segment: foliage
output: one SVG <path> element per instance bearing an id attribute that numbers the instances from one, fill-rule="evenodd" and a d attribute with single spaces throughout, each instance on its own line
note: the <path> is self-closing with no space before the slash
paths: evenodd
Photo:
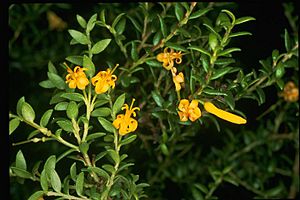
<path id="1" fill-rule="evenodd" d="M 245 67 L 237 61 L 236 53 L 242 51 L 234 41 L 238 38 L 245 41 L 253 33 L 242 30 L 245 25 L 255 22 L 255 18 L 248 16 L 239 17 L 222 3 L 173 2 L 175 3 L 137 3 L 133 3 L 122 9 L 122 4 L 97 4 L 99 10 L 86 18 L 78 14 L 74 16 L 79 24 L 68 26 L 69 43 L 63 42 L 63 48 L 73 48 L 74 52 L 59 60 L 59 64 L 49 61 L 47 67 L 47 79 L 40 82 L 40 86 L 51 92 L 50 108 L 43 110 L 41 116 L 36 110 L 39 105 L 31 104 L 25 97 L 21 97 L 17 103 L 15 112 L 10 112 L 9 133 L 11 137 L 17 134 L 18 128 L 24 123 L 34 128 L 25 141 L 13 143 L 13 146 L 28 143 L 55 143 L 62 147 L 49 151 L 49 155 L 38 161 L 31 160 L 20 148 L 10 166 L 11 180 L 22 184 L 29 179 L 39 186 L 31 193 L 29 199 L 51 196 L 61 199 L 171 199 L 171 194 L 165 197 L 163 193 L 172 181 L 178 187 L 183 199 L 203 199 L 222 198 L 219 192 L 226 184 L 232 187 L 245 188 L 254 198 L 295 198 L 299 191 L 299 123 L 297 119 L 299 115 L 298 94 L 298 37 L 295 33 L 297 18 L 293 17 L 293 4 L 284 4 L 285 11 L 293 32 L 283 30 L 284 51 L 273 50 L 268 58 L 260 60 L 259 69 Z M 261 107 L 271 99 L 265 91 L 270 88 L 277 94 L 275 103 L 257 116 L 256 121 L 247 116 L 245 105 L 254 100 Z M 25 10 L 34 10 L 39 13 L 46 12 L 48 6 L 24 5 Z M 13 37 L 10 41 L 10 56 L 15 48 Z M 12 19 L 9 24 L 16 30 L 18 26 Z M 248 126 L 253 120 L 256 124 L 255 128 Z M 59 27 L 64 28 L 63 22 L 58 20 Z M 12 18 L 17 11 L 11 12 Z M 132 107 L 135 101 L 138 107 Z"/>

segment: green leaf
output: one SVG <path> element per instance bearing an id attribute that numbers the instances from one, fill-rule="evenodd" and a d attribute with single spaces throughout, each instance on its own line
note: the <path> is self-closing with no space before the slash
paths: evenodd
<path id="1" fill-rule="evenodd" d="M 56 122 L 64 131 L 69 132 L 73 132 L 73 127 L 72 123 L 68 120 L 61 120 Z"/>
<path id="2" fill-rule="evenodd" d="M 102 132 L 96 132 L 98 133 L 89 134 L 86 139 L 87 141 L 99 138 L 100 137 L 102 137 L 106 135 L 106 133 Z"/>
<path id="3" fill-rule="evenodd" d="M 76 17 L 78 22 L 81 27 L 85 29 L 87 24 L 85 19 L 81 16 L 77 14 Z"/>
<path id="4" fill-rule="evenodd" d="M 107 107 L 100 107 L 102 108 L 98 108 L 94 110 L 91 114 L 91 116 L 96 117 L 105 117 L 110 115 L 111 113 L 111 109 Z"/>
<path id="5" fill-rule="evenodd" d="M 132 47 L 131 50 L 131 58 L 135 61 L 137 61 L 139 56 L 138 57 L 137 48 L 135 42 L 131 42 Z"/>
<path id="6" fill-rule="evenodd" d="M 142 32 L 142 29 L 140 24 L 132 17 L 128 15 L 126 15 L 127 19 L 128 17 L 130 21 L 131 21 L 135 28 L 138 32 Z"/>
<path id="7" fill-rule="evenodd" d="M 58 103 L 56 106 L 55 104 L 54 110 L 61 111 L 63 111 L 67 109 L 68 103 L 69 102 L 62 102 Z"/>
<path id="8" fill-rule="evenodd" d="M 78 115 L 78 105 L 73 101 L 72 101 L 68 104 L 66 112 L 67 116 L 71 119 L 76 119 Z"/>
<path id="9" fill-rule="evenodd" d="M 15 119 L 10 120 L 9 125 L 9 135 L 11 135 L 16 129 L 19 125 L 20 124 L 20 120 L 17 118 L 13 118 Z"/>
<path id="10" fill-rule="evenodd" d="M 25 101 L 25 97 L 24 96 L 22 97 L 18 100 L 16 109 L 18 116 L 22 117 L 22 110 L 23 104 Z"/>
<path id="11" fill-rule="evenodd" d="M 94 64 L 90 58 L 85 55 L 84 54 L 83 61 L 83 67 L 88 69 L 84 72 L 86 73 L 89 78 L 90 76 L 90 78 L 94 76 L 95 72 L 95 68 Z"/>
<path id="12" fill-rule="evenodd" d="M 33 175 L 32 177 L 32 174 L 23 169 L 15 167 L 11 167 L 11 170 L 19 177 L 27 179 L 32 179 Z"/>
<path id="13" fill-rule="evenodd" d="M 289 35 L 287 29 L 285 29 L 284 39 L 286 51 L 289 52 L 291 49 L 291 44 Z"/>
<path id="14" fill-rule="evenodd" d="M 114 20 L 112 24 L 112 28 L 116 28 L 115 27 L 117 24 L 121 19 L 124 14 L 125 16 L 125 13 L 122 13 L 118 15 Z"/>
<path id="15" fill-rule="evenodd" d="M 57 156 L 53 155 L 49 157 L 46 161 L 44 165 L 44 168 L 46 172 L 47 173 L 54 169 L 55 169 L 56 161 L 56 157 Z"/>
<path id="16" fill-rule="evenodd" d="M 22 169 L 26 171 L 27 169 L 26 161 L 24 156 L 21 150 L 19 150 L 16 156 L 16 167 L 20 169 Z"/>
<path id="17" fill-rule="evenodd" d="M 277 66 L 276 67 L 275 75 L 277 79 L 279 79 L 284 75 L 285 71 L 285 70 L 284 66 L 282 62 L 279 62 Z"/>
<path id="18" fill-rule="evenodd" d="M 122 140 L 120 143 L 120 145 L 123 145 L 121 146 L 126 145 L 134 141 L 137 137 L 137 136 L 138 135 L 135 134 L 131 135 L 123 139 Z"/>
<path id="19" fill-rule="evenodd" d="M 88 167 L 87 169 L 90 171 L 94 172 L 101 177 L 102 177 L 107 180 L 110 178 L 109 174 L 104 170 L 98 167 Z"/>
<path id="20" fill-rule="evenodd" d="M 208 190 L 206 186 L 202 184 L 197 183 L 193 185 L 195 186 L 195 187 L 201 191 L 206 194 L 208 193 Z"/>
<path id="21" fill-rule="evenodd" d="M 222 178 L 224 179 L 223 180 L 232 184 L 238 187 L 239 185 L 240 184 L 233 179 L 233 178 L 226 176 Z"/>
<path id="22" fill-rule="evenodd" d="M 124 32 L 126 24 L 126 18 L 124 18 L 120 20 L 119 23 L 118 22 L 115 28 L 116 31 L 118 35 L 120 35 Z"/>
<path id="23" fill-rule="evenodd" d="M 214 70 L 214 71 L 210 79 L 211 80 L 217 79 L 224 76 L 226 74 L 231 71 L 232 67 L 226 67 L 224 68 L 218 69 Z"/>
<path id="24" fill-rule="evenodd" d="M 51 61 L 49 61 L 48 64 L 48 71 L 52 73 L 57 74 L 57 71 L 55 67 Z"/>
<path id="25" fill-rule="evenodd" d="M 209 69 L 209 61 L 207 56 L 202 54 L 200 59 L 202 64 L 202 66 L 205 72 L 207 73 Z"/>
<path id="26" fill-rule="evenodd" d="M 83 191 L 84 177 L 84 172 L 81 172 L 78 176 L 76 182 L 76 192 L 79 196 L 82 195 Z"/>
<path id="27" fill-rule="evenodd" d="M 94 14 L 89 20 L 87 24 L 86 32 L 89 32 L 94 28 L 96 20 L 97 20 L 97 14 Z"/>
<path id="28" fill-rule="evenodd" d="M 82 154 L 87 154 L 87 153 L 89 149 L 89 144 L 86 142 L 82 142 L 81 144 L 80 142 L 79 148 L 80 152 L 84 153 Z"/>
<path id="29" fill-rule="evenodd" d="M 48 77 L 51 82 L 52 82 L 55 87 L 57 87 L 57 88 L 62 90 L 65 89 L 65 85 L 66 85 L 64 80 L 59 75 L 49 72 L 47 72 Z"/>
<path id="30" fill-rule="evenodd" d="M 247 17 L 242 17 L 235 20 L 235 25 L 243 23 L 254 20 L 256 19 L 252 17 L 246 16 Z"/>
<path id="31" fill-rule="evenodd" d="M 160 147 L 161 150 L 164 155 L 168 156 L 169 155 L 169 151 L 167 146 L 165 145 L 167 144 L 161 144 Z"/>
<path id="32" fill-rule="evenodd" d="M 209 56 L 210 57 L 211 56 L 209 52 L 203 48 L 198 46 L 190 46 L 186 48 L 189 49 L 190 49 L 198 51 Z"/>
<path id="33" fill-rule="evenodd" d="M 76 65 L 82 66 L 83 64 L 83 57 L 81 56 L 70 56 L 66 57 L 66 60 Z"/>
<path id="34" fill-rule="evenodd" d="M 220 11 L 223 12 L 224 12 L 230 16 L 233 22 L 234 25 L 236 19 L 235 18 L 234 14 L 228 10 L 224 9 Z"/>
<path id="35" fill-rule="evenodd" d="M 47 89 L 51 88 L 55 88 L 55 85 L 49 80 L 43 80 L 45 81 L 41 81 L 39 84 L 40 86 Z"/>
<path id="36" fill-rule="evenodd" d="M 226 49 L 218 53 L 218 56 L 224 56 L 231 53 L 235 51 L 241 51 L 241 49 L 239 48 L 230 48 Z"/>
<path id="37" fill-rule="evenodd" d="M 111 165 L 109 164 L 105 164 L 101 167 L 112 174 L 115 172 L 115 168 Z"/>
<path id="38" fill-rule="evenodd" d="M 70 168 L 70 175 L 72 180 L 75 181 L 76 181 L 77 173 L 76 166 L 76 162 L 74 162 Z"/>
<path id="39" fill-rule="evenodd" d="M 189 19 L 193 19 L 198 18 L 202 16 L 211 10 L 213 9 L 211 8 L 204 8 L 206 9 L 201 9 L 195 12 L 190 15 Z"/>
<path id="40" fill-rule="evenodd" d="M 111 41 L 111 39 L 104 39 L 99 41 L 92 47 L 91 52 L 94 54 L 98 54 L 103 51 L 104 51 Z"/>
<path id="41" fill-rule="evenodd" d="M 226 91 L 227 96 L 224 97 L 225 103 L 232 109 L 230 110 L 234 110 L 235 106 L 235 101 L 231 91 Z"/>
<path id="42" fill-rule="evenodd" d="M 164 21 L 160 15 L 158 15 L 158 16 L 160 23 L 161 32 L 162 32 L 164 38 L 166 38 L 167 34 L 167 29 L 165 24 Z"/>
<path id="43" fill-rule="evenodd" d="M 164 102 L 164 100 L 160 94 L 156 91 L 153 91 L 152 90 L 151 95 L 155 102 L 159 107 L 162 107 Z"/>
<path id="44" fill-rule="evenodd" d="M 125 93 L 124 93 L 118 97 L 115 102 L 112 109 L 113 115 L 117 114 L 121 109 L 124 104 L 125 100 Z"/>
<path id="45" fill-rule="evenodd" d="M 38 191 L 36 192 L 29 197 L 28 200 L 39 200 L 44 194 L 44 192 L 42 191 Z"/>
<path id="46" fill-rule="evenodd" d="M 77 41 L 79 43 L 85 45 L 89 44 L 90 42 L 85 34 L 83 34 L 83 33 L 76 30 L 71 29 L 69 30 L 68 31 L 70 35 L 71 35 L 73 39 Z"/>
<path id="47" fill-rule="evenodd" d="M 220 41 L 223 39 L 221 37 L 215 29 L 210 25 L 206 23 L 203 23 L 203 25 L 207 27 L 209 31 L 210 31 L 215 34 L 218 38 L 219 42 Z"/>
<path id="48" fill-rule="evenodd" d="M 146 64 L 152 67 L 162 67 L 162 63 L 161 63 L 156 60 L 148 60 L 147 59 Z"/>
<path id="49" fill-rule="evenodd" d="M 181 51 L 185 51 L 184 52 L 188 50 L 182 46 L 181 45 L 169 42 L 166 42 L 165 46 L 169 47 L 175 50 Z"/>
<path id="50" fill-rule="evenodd" d="M 114 133 L 115 129 L 116 128 L 112 125 L 113 124 L 104 118 L 100 117 L 98 117 L 98 120 L 99 122 L 105 130 L 109 132 Z"/>
<path id="51" fill-rule="evenodd" d="M 216 96 L 223 95 L 221 96 L 226 96 L 228 95 L 224 92 L 219 91 L 215 89 L 204 88 L 203 91 L 203 93 Z"/>
<path id="52" fill-rule="evenodd" d="M 40 179 L 40 183 L 43 190 L 43 191 L 47 192 L 48 190 L 48 183 L 47 176 L 45 170 L 45 168 L 41 173 Z"/>
<path id="53" fill-rule="evenodd" d="M 101 10 L 100 16 L 100 20 L 104 23 L 106 23 L 105 16 L 105 9 Z"/>
<path id="54" fill-rule="evenodd" d="M 84 99 L 83 95 L 82 95 L 78 93 L 64 93 L 59 96 L 69 100 L 74 101 L 80 101 L 84 100 Z"/>
<path id="55" fill-rule="evenodd" d="M 120 158 L 116 151 L 112 149 L 108 149 L 107 151 L 109 156 L 113 159 L 114 163 L 116 164 L 120 162 Z"/>
<path id="56" fill-rule="evenodd" d="M 216 126 L 218 132 L 220 132 L 220 127 L 219 123 L 214 116 L 213 116 L 209 114 L 205 115 L 207 117 L 211 120 L 213 121 L 213 122 Z"/>
<path id="57" fill-rule="evenodd" d="M 54 191 L 59 192 L 61 191 L 61 181 L 59 176 L 55 170 L 53 168 L 50 172 L 50 181 L 51 185 L 54 190 Z"/>
<path id="58" fill-rule="evenodd" d="M 25 120 L 31 122 L 33 122 L 35 118 L 35 113 L 32 107 L 26 102 L 25 101 L 22 105 L 22 115 Z"/>
<path id="59" fill-rule="evenodd" d="M 231 38 L 241 36 L 248 35 L 252 35 L 252 33 L 244 31 L 240 32 L 231 33 L 229 36 L 229 38 Z"/>
<path id="60" fill-rule="evenodd" d="M 57 162 L 58 162 L 65 157 L 73 152 L 77 151 L 74 149 L 70 149 L 68 150 L 67 150 L 58 156 L 56 163 Z M 60 135 L 62 133 L 56 133 L 58 132 L 54 133 L 57 135 Z"/>
<path id="61" fill-rule="evenodd" d="M 102 152 L 96 155 L 95 159 L 95 163 L 96 162 L 105 156 L 107 153 L 105 150 L 104 152 Z"/>
<path id="62" fill-rule="evenodd" d="M 279 90 L 283 90 L 284 85 L 284 81 L 282 79 L 278 79 L 276 82 L 277 86 L 281 89 Z"/>
<path id="63" fill-rule="evenodd" d="M 184 14 L 184 10 L 180 3 L 175 3 L 175 14 L 178 21 L 181 21 L 183 18 Z"/>
<path id="64" fill-rule="evenodd" d="M 263 90 L 259 87 L 256 88 L 256 89 L 259 99 L 259 103 L 260 105 L 264 103 L 265 101 L 265 94 Z"/>
<path id="65" fill-rule="evenodd" d="M 161 31 L 157 31 L 153 37 L 153 42 L 152 40 L 153 44 L 153 45 L 157 45 L 160 41 L 162 37 L 162 35 Z"/>
<path id="66" fill-rule="evenodd" d="M 209 36 L 209 45 L 212 50 L 215 50 L 218 45 L 218 38 L 217 37 L 214 33 L 210 33 Z"/>
<path id="67" fill-rule="evenodd" d="M 46 127 L 50 119 L 53 112 L 53 109 L 50 109 L 44 113 L 40 121 L 40 125 L 43 127 Z"/>

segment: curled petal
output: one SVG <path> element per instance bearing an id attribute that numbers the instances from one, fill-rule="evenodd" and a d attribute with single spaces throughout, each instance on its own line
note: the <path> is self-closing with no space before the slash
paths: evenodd
<path id="1" fill-rule="evenodd" d="M 182 120 L 184 122 L 188 120 L 188 113 L 184 112 L 178 111 L 178 114 L 181 122 Z"/>
<path id="2" fill-rule="evenodd" d="M 189 108 L 193 108 L 194 109 L 198 107 L 198 101 L 196 100 L 192 100 L 189 106 Z"/>
<path id="3" fill-rule="evenodd" d="M 182 99 L 179 104 L 178 109 L 181 111 L 186 112 L 188 108 L 189 104 L 189 101 L 186 99 Z"/>
<path id="4" fill-rule="evenodd" d="M 197 106 L 196 108 L 189 110 L 189 119 L 193 122 L 199 118 L 201 117 L 201 111 Z"/>
<path id="5" fill-rule="evenodd" d="M 121 128 L 120 127 L 121 122 L 122 123 L 124 118 L 124 114 L 120 114 L 116 116 L 118 117 L 113 121 L 113 126 L 117 129 Z"/>

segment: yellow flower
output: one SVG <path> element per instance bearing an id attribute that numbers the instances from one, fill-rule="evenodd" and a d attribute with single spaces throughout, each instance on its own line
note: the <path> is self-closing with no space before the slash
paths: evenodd
<path id="1" fill-rule="evenodd" d="M 97 94 L 101 94 L 106 92 L 110 87 L 114 88 L 115 86 L 115 81 L 117 80 L 117 76 L 112 74 L 114 71 L 118 66 L 118 63 L 112 71 L 109 68 L 105 71 L 101 71 L 95 76 L 91 79 L 92 81 L 92 83 L 95 87 L 95 91 Z"/>
<path id="2" fill-rule="evenodd" d="M 66 83 L 69 83 L 69 87 L 71 88 L 75 88 L 78 87 L 78 89 L 82 90 L 86 89 L 85 88 L 89 83 L 89 82 L 84 72 L 84 71 L 88 69 L 84 68 L 79 67 L 81 66 L 76 66 L 74 69 L 74 71 L 68 67 L 67 68 L 68 73 L 69 73 L 66 77 Z"/>
<path id="3" fill-rule="evenodd" d="M 132 114 L 134 118 L 136 115 L 135 110 L 140 110 L 140 108 L 138 107 L 134 107 L 133 109 L 133 106 L 135 99 L 133 99 L 131 104 L 130 109 L 127 103 L 123 105 L 122 110 L 126 110 L 125 114 L 126 115 L 122 114 L 117 115 L 117 117 L 113 122 L 114 127 L 117 129 L 119 129 L 119 134 L 123 136 L 124 135 L 129 134 L 127 133 L 135 131 L 138 125 L 138 121 L 132 118 L 131 117 Z"/>
<path id="4" fill-rule="evenodd" d="M 180 83 L 184 83 L 184 76 L 182 72 L 181 71 L 178 75 L 174 76 L 173 77 L 173 83 L 174 81 L 176 91 L 180 91 L 181 90 L 181 86 Z"/>
<path id="5" fill-rule="evenodd" d="M 182 99 L 179 104 L 178 109 L 181 111 L 178 111 L 178 114 L 180 118 L 180 121 L 187 121 L 189 119 L 193 122 L 199 118 L 201 117 L 201 112 L 198 106 L 198 101 L 196 100 L 192 100 L 190 104 L 187 99 Z"/>
<path id="6" fill-rule="evenodd" d="M 298 99 L 299 95 L 299 91 L 298 89 L 293 82 L 289 81 L 285 86 L 282 93 L 281 93 L 278 95 L 283 97 L 285 101 L 290 102 L 296 102 Z"/>
<path id="7" fill-rule="evenodd" d="M 239 124 L 245 124 L 247 122 L 246 119 L 245 119 L 241 117 L 225 111 L 218 108 L 213 104 L 210 102 L 205 102 L 204 105 L 205 110 L 210 113 L 215 115 L 220 118 L 230 122 L 232 123 Z"/>
<path id="8" fill-rule="evenodd" d="M 163 67 L 168 70 L 171 70 L 174 65 L 174 61 L 173 61 L 175 58 L 175 62 L 178 64 L 180 64 L 182 61 L 182 56 L 181 51 L 177 52 L 174 52 L 174 51 L 172 48 L 169 53 L 168 51 L 168 47 L 166 47 L 163 53 L 159 53 L 156 57 L 156 58 L 159 62 L 163 62 Z"/>

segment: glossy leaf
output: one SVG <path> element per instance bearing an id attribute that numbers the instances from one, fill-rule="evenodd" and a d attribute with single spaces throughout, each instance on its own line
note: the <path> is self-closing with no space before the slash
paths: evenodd
<path id="1" fill-rule="evenodd" d="M 91 52 L 94 54 L 98 54 L 106 49 L 109 44 L 110 44 L 111 40 L 112 39 L 104 39 L 99 41 L 92 47 Z"/>
<path id="2" fill-rule="evenodd" d="M 162 106 L 164 102 L 164 99 L 162 97 L 158 92 L 154 91 L 153 92 L 152 90 L 151 95 L 155 102 L 159 107 L 163 107 Z"/>
<path id="3" fill-rule="evenodd" d="M 47 89 L 51 88 L 55 88 L 55 85 L 49 80 L 43 80 L 45 81 L 41 81 L 39 84 L 40 86 Z"/>
<path id="4" fill-rule="evenodd" d="M 209 52 L 203 48 L 198 46 L 190 46 L 186 49 L 190 49 L 198 51 L 209 56 L 210 57 L 211 56 Z"/>
<path id="5" fill-rule="evenodd" d="M 19 150 L 16 156 L 16 167 L 20 169 L 22 169 L 26 171 L 27 170 L 27 166 L 25 158 L 21 150 Z"/>
<path id="6" fill-rule="evenodd" d="M 286 50 L 288 53 L 291 49 L 291 44 L 289 35 L 287 29 L 285 29 L 284 40 Z"/>
<path id="7" fill-rule="evenodd" d="M 204 90 L 203 88 L 203 93 L 216 96 L 220 95 L 225 96 L 226 96 L 228 95 L 224 92 L 219 91 L 215 89 L 213 89 L 205 88 Z"/>
<path id="8" fill-rule="evenodd" d="M 125 17 L 129 18 L 129 19 L 132 23 L 137 31 L 142 32 L 142 30 L 141 26 L 137 21 L 137 20 L 132 17 L 128 15 Z"/>
<path id="9" fill-rule="evenodd" d="M 120 143 L 120 145 L 126 145 L 134 141 L 137 137 L 137 136 L 138 135 L 134 134 L 132 135 L 131 135 L 123 139 L 122 140 Z"/>
<path id="10" fill-rule="evenodd" d="M 48 190 L 48 186 L 49 188 L 48 183 L 47 176 L 45 170 L 45 169 L 41 172 L 40 181 L 41 186 L 43 190 L 43 191 L 47 192 Z"/>
<path id="11" fill-rule="evenodd" d="M 115 164 L 120 162 L 120 158 L 116 151 L 112 149 L 108 149 L 107 151 L 109 156 L 112 158 Z"/>
<path id="12" fill-rule="evenodd" d="M 166 38 L 167 34 L 167 28 L 163 19 L 159 14 L 158 16 L 160 24 L 161 31 L 163 35 L 164 38 Z"/>
<path id="13" fill-rule="evenodd" d="M 47 73 L 49 79 L 53 84 L 53 85 L 59 89 L 61 89 L 61 90 L 65 89 L 65 85 L 66 85 L 65 81 L 58 75 L 50 72 Z"/>
<path id="14" fill-rule="evenodd" d="M 71 29 L 69 30 L 68 31 L 70 35 L 71 35 L 73 39 L 77 41 L 79 43 L 85 45 L 90 43 L 90 42 L 85 34 L 83 34 L 83 33 L 76 30 Z"/>
<path id="15" fill-rule="evenodd" d="M 218 53 L 218 56 L 224 56 L 231 53 L 235 51 L 241 51 L 241 49 L 239 48 L 230 48 L 226 49 Z"/>
<path id="16" fill-rule="evenodd" d="M 66 57 L 66 60 L 76 65 L 81 66 L 83 65 L 83 57 L 81 56 L 70 56 Z"/>
<path id="17" fill-rule="evenodd" d="M 180 3 L 175 3 L 175 15 L 178 21 L 181 21 L 183 18 L 184 14 L 184 10 Z"/>
<path id="18" fill-rule="evenodd" d="M 59 96 L 69 100 L 74 101 L 82 101 L 84 99 L 83 95 L 82 95 L 78 93 L 64 93 Z"/>
<path id="19" fill-rule="evenodd" d="M 25 97 L 24 96 L 20 98 L 17 103 L 16 109 L 18 116 L 22 117 L 22 110 L 23 104 L 25 101 Z"/>
<path id="20" fill-rule="evenodd" d="M 52 73 L 57 74 L 57 71 L 55 67 L 51 61 L 49 61 L 48 64 L 48 71 Z"/>
<path id="21" fill-rule="evenodd" d="M 32 107 L 26 102 L 25 101 L 22 105 L 22 115 L 25 120 L 31 122 L 33 122 L 35 118 L 35 113 Z"/>
<path id="22" fill-rule="evenodd" d="M 72 101 L 68 104 L 66 112 L 67 116 L 71 119 L 76 119 L 78 115 L 78 105 L 73 101 Z"/>
<path id="23" fill-rule="evenodd" d="M 77 173 L 76 162 L 74 162 L 70 168 L 70 175 L 72 180 L 75 181 L 76 181 Z"/>
<path id="24" fill-rule="evenodd" d="M 247 17 L 242 17 L 235 20 L 235 25 L 236 25 L 250 21 L 255 20 L 255 18 L 253 17 L 245 16 Z"/>
<path id="25" fill-rule="evenodd" d="M 100 107 L 102 108 L 98 108 L 94 110 L 91 114 L 91 116 L 96 117 L 105 117 L 110 115 L 111 113 L 111 109 L 107 107 Z"/>
<path id="26" fill-rule="evenodd" d="M 81 172 L 78 176 L 76 180 L 76 187 L 75 185 L 76 189 L 76 192 L 79 196 L 82 195 L 83 191 L 84 179 L 84 172 Z"/>
<path id="27" fill-rule="evenodd" d="M 98 167 L 88 167 L 88 170 L 91 171 L 95 172 L 96 174 L 102 177 L 107 180 L 108 180 L 110 176 L 109 175 L 106 171 Z"/>
<path id="28" fill-rule="evenodd" d="M 202 16 L 211 10 L 213 9 L 211 8 L 204 8 L 206 9 L 201 9 L 195 12 L 190 15 L 189 19 L 193 19 L 198 18 Z"/>
<path id="29" fill-rule="evenodd" d="M 226 74 L 230 72 L 232 68 L 233 67 L 224 67 L 226 68 L 217 69 L 214 71 L 210 79 L 211 80 L 217 79 L 224 76 Z"/>
<path id="30" fill-rule="evenodd" d="M 61 191 L 61 181 L 59 176 L 55 170 L 53 169 L 49 172 L 50 176 L 50 181 L 51 185 L 54 190 L 54 191 L 59 192 Z"/>
<path id="31" fill-rule="evenodd" d="M 46 127 L 49 122 L 50 119 L 53 112 L 53 109 L 50 109 L 46 111 L 43 115 L 40 121 L 40 125 L 43 127 Z"/>
<path id="32" fill-rule="evenodd" d="M 105 130 L 111 133 L 114 133 L 115 129 L 111 122 L 110 122 L 104 118 L 100 117 L 98 117 L 98 120 L 99 122 Z"/>
<path id="33" fill-rule="evenodd" d="M 72 123 L 68 120 L 61 120 L 56 122 L 64 131 L 69 132 L 73 132 L 73 127 Z"/>
<path id="34" fill-rule="evenodd" d="M 114 20 L 112 24 L 112 28 L 116 28 L 115 27 L 120 20 L 121 20 L 122 16 L 126 15 L 124 14 L 126 13 L 120 13 Z"/>
<path id="35" fill-rule="evenodd" d="M 89 78 L 90 76 L 90 78 L 94 76 L 95 72 L 95 66 L 91 59 L 88 56 L 84 55 L 83 60 L 83 67 L 88 69 L 84 72 L 86 73 Z"/>
<path id="36" fill-rule="evenodd" d="M 231 38 L 241 36 L 248 35 L 252 35 L 252 33 L 244 31 L 240 32 L 231 33 L 229 36 L 229 38 Z"/>
<path id="37" fill-rule="evenodd" d="M 62 102 L 58 103 L 56 106 L 55 104 L 54 110 L 61 111 L 63 111 L 67 109 L 68 103 L 69 102 Z"/>
<path id="38" fill-rule="evenodd" d="M 124 18 L 120 20 L 115 27 L 115 29 L 118 35 L 120 35 L 124 32 L 126 25 L 126 18 Z"/>
<path id="39" fill-rule="evenodd" d="M 17 118 L 13 118 L 15 119 L 10 120 L 9 125 L 9 135 L 11 135 L 16 129 L 19 125 L 20 124 L 20 120 Z"/>
<path id="40" fill-rule="evenodd" d="M 81 27 L 85 29 L 87 24 L 86 20 L 81 16 L 77 14 L 76 17 L 77 21 L 80 25 Z"/>
<path id="41" fill-rule="evenodd" d="M 124 107 L 125 97 L 125 93 L 124 93 L 118 97 L 115 102 L 112 109 L 113 115 L 117 114 L 121 109 L 123 105 Z"/>
<path id="42" fill-rule="evenodd" d="M 97 14 L 94 14 L 89 20 L 87 24 L 86 31 L 87 32 L 89 32 L 94 28 L 96 20 L 97 20 Z"/>
<path id="43" fill-rule="evenodd" d="M 42 191 L 38 191 L 34 193 L 27 199 L 30 200 L 39 200 L 44 194 L 44 192 Z"/>
<path id="44" fill-rule="evenodd" d="M 187 49 L 180 45 L 175 43 L 168 42 L 164 45 L 175 50 L 182 51 L 184 52 L 188 50 Z"/>
<path id="45" fill-rule="evenodd" d="M 89 134 L 86 139 L 87 141 L 96 139 L 100 137 L 102 137 L 106 135 L 106 133 L 102 132 L 96 132 L 98 133 Z"/>

